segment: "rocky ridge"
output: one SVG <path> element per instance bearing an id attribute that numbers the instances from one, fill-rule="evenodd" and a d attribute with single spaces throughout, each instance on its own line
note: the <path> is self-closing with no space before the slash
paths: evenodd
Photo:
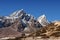
<path id="1" fill-rule="evenodd" d="M 41 16 L 37 18 L 37 20 L 31 15 L 26 13 L 23 9 L 16 11 L 11 14 L 12 15 L 6 16 L 0 16 L 0 38 L 5 39 L 11 39 L 11 37 L 14 38 L 12 37 L 17 38 L 19 38 L 24 37 L 22 38 L 27 37 L 28 38 L 29 37 L 33 37 L 40 36 L 42 38 L 50 38 L 51 36 L 56 37 L 60 37 L 60 21 L 56 21 L 52 22 L 51 23 L 47 20 L 45 15 L 41 15 Z"/>

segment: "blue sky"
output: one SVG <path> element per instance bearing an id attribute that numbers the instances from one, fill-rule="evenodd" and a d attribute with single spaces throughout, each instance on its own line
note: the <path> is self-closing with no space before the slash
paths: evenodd
<path id="1" fill-rule="evenodd" d="M 56 20 L 60 20 L 60 1 L 58 0 L 0 0 L 0 16 L 5 16 L 9 15 L 13 12 L 17 10 L 23 9 L 28 13 L 32 15 L 37 18 L 38 17 L 41 15 L 45 14 L 47 18 L 49 21 Z"/>

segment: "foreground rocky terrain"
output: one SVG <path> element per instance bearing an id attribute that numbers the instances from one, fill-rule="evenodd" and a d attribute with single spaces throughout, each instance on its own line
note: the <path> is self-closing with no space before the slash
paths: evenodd
<path id="1" fill-rule="evenodd" d="M 0 40 L 59 40 L 60 38 L 60 21 L 56 21 L 50 22 L 47 20 L 45 15 L 43 15 L 39 17 L 36 19 L 31 15 L 26 13 L 22 8 L 21 10 L 13 12 L 11 15 L 7 16 L 1 16 L 0 19 Z"/>

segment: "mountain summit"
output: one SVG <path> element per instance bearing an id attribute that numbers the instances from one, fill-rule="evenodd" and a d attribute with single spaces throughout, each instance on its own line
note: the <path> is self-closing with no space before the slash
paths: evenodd
<path id="1" fill-rule="evenodd" d="M 42 26 L 44 26 L 48 25 L 49 21 L 48 23 L 48 20 L 47 20 L 45 15 L 42 15 L 37 19 Z"/>

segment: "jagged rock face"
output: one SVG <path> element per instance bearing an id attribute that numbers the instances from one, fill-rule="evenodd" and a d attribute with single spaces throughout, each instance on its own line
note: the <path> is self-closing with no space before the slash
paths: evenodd
<path id="1" fill-rule="evenodd" d="M 15 17 L 20 18 L 21 24 L 23 29 L 26 29 L 24 28 L 29 27 L 30 24 L 36 25 L 34 26 L 37 28 L 38 28 L 42 26 L 38 21 L 37 23 L 37 19 L 36 21 L 33 16 L 29 14 L 26 14 L 22 8 L 21 10 L 17 11 L 10 15 L 10 17 Z M 34 23 L 35 24 L 32 23 L 33 21 Z M 28 23 L 29 25 L 27 25 Z"/>
<path id="2" fill-rule="evenodd" d="M 39 23 L 43 26 L 45 26 L 49 24 L 48 20 L 47 20 L 45 15 L 43 15 L 41 16 L 36 20 L 40 22 Z"/>
<path id="3" fill-rule="evenodd" d="M 27 21 L 28 22 L 32 17 L 33 19 L 33 16 L 29 14 L 26 14 L 22 8 L 21 10 L 13 12 L 10 16 L 12 19 L 16 19 L 19 18 L 25 23 Z M 15 20 L 13 20 L 13 21 L 14 21 Z"/>
<path id="4" fill-rule="evenodd" d="M 29 20 L 32 21 L 27 23 L 27 27 L 25 27 L 24 31 L 23 31 L 25 35 L 26 36 L 30 35 L 30 34 L 35 32 L 41 28 L 42 26 L 40 23 L 35 20 Z"/>
<path id="5" fill-rule="evenodd" d="M 4 16 L 0 17 L 1 21 L 0 19 L 1 22 L 0 23 L 4 25 L 8 25 L 10 22 L 10 24 L 14 23 L 15 20 L 20 18 L 20 21 L 23 21 L 21 22 L 23 26 L 26 26 L 26 23 L 32 18 L 34 17 L 30 15 L 25 13 L 23 9 L 22 9 L 18 11 L 16 11 L 9 16 L 6 16 L 2 17 Z"/>
<path id="6" fill-rule="evenodd" d="M 8 27 L 12 25 L 14 23 L 9 22 L 11 21 L 9 20 L 3 19 L 5 20 L 0 21 L 0 28 L 4 27 Z"/>

